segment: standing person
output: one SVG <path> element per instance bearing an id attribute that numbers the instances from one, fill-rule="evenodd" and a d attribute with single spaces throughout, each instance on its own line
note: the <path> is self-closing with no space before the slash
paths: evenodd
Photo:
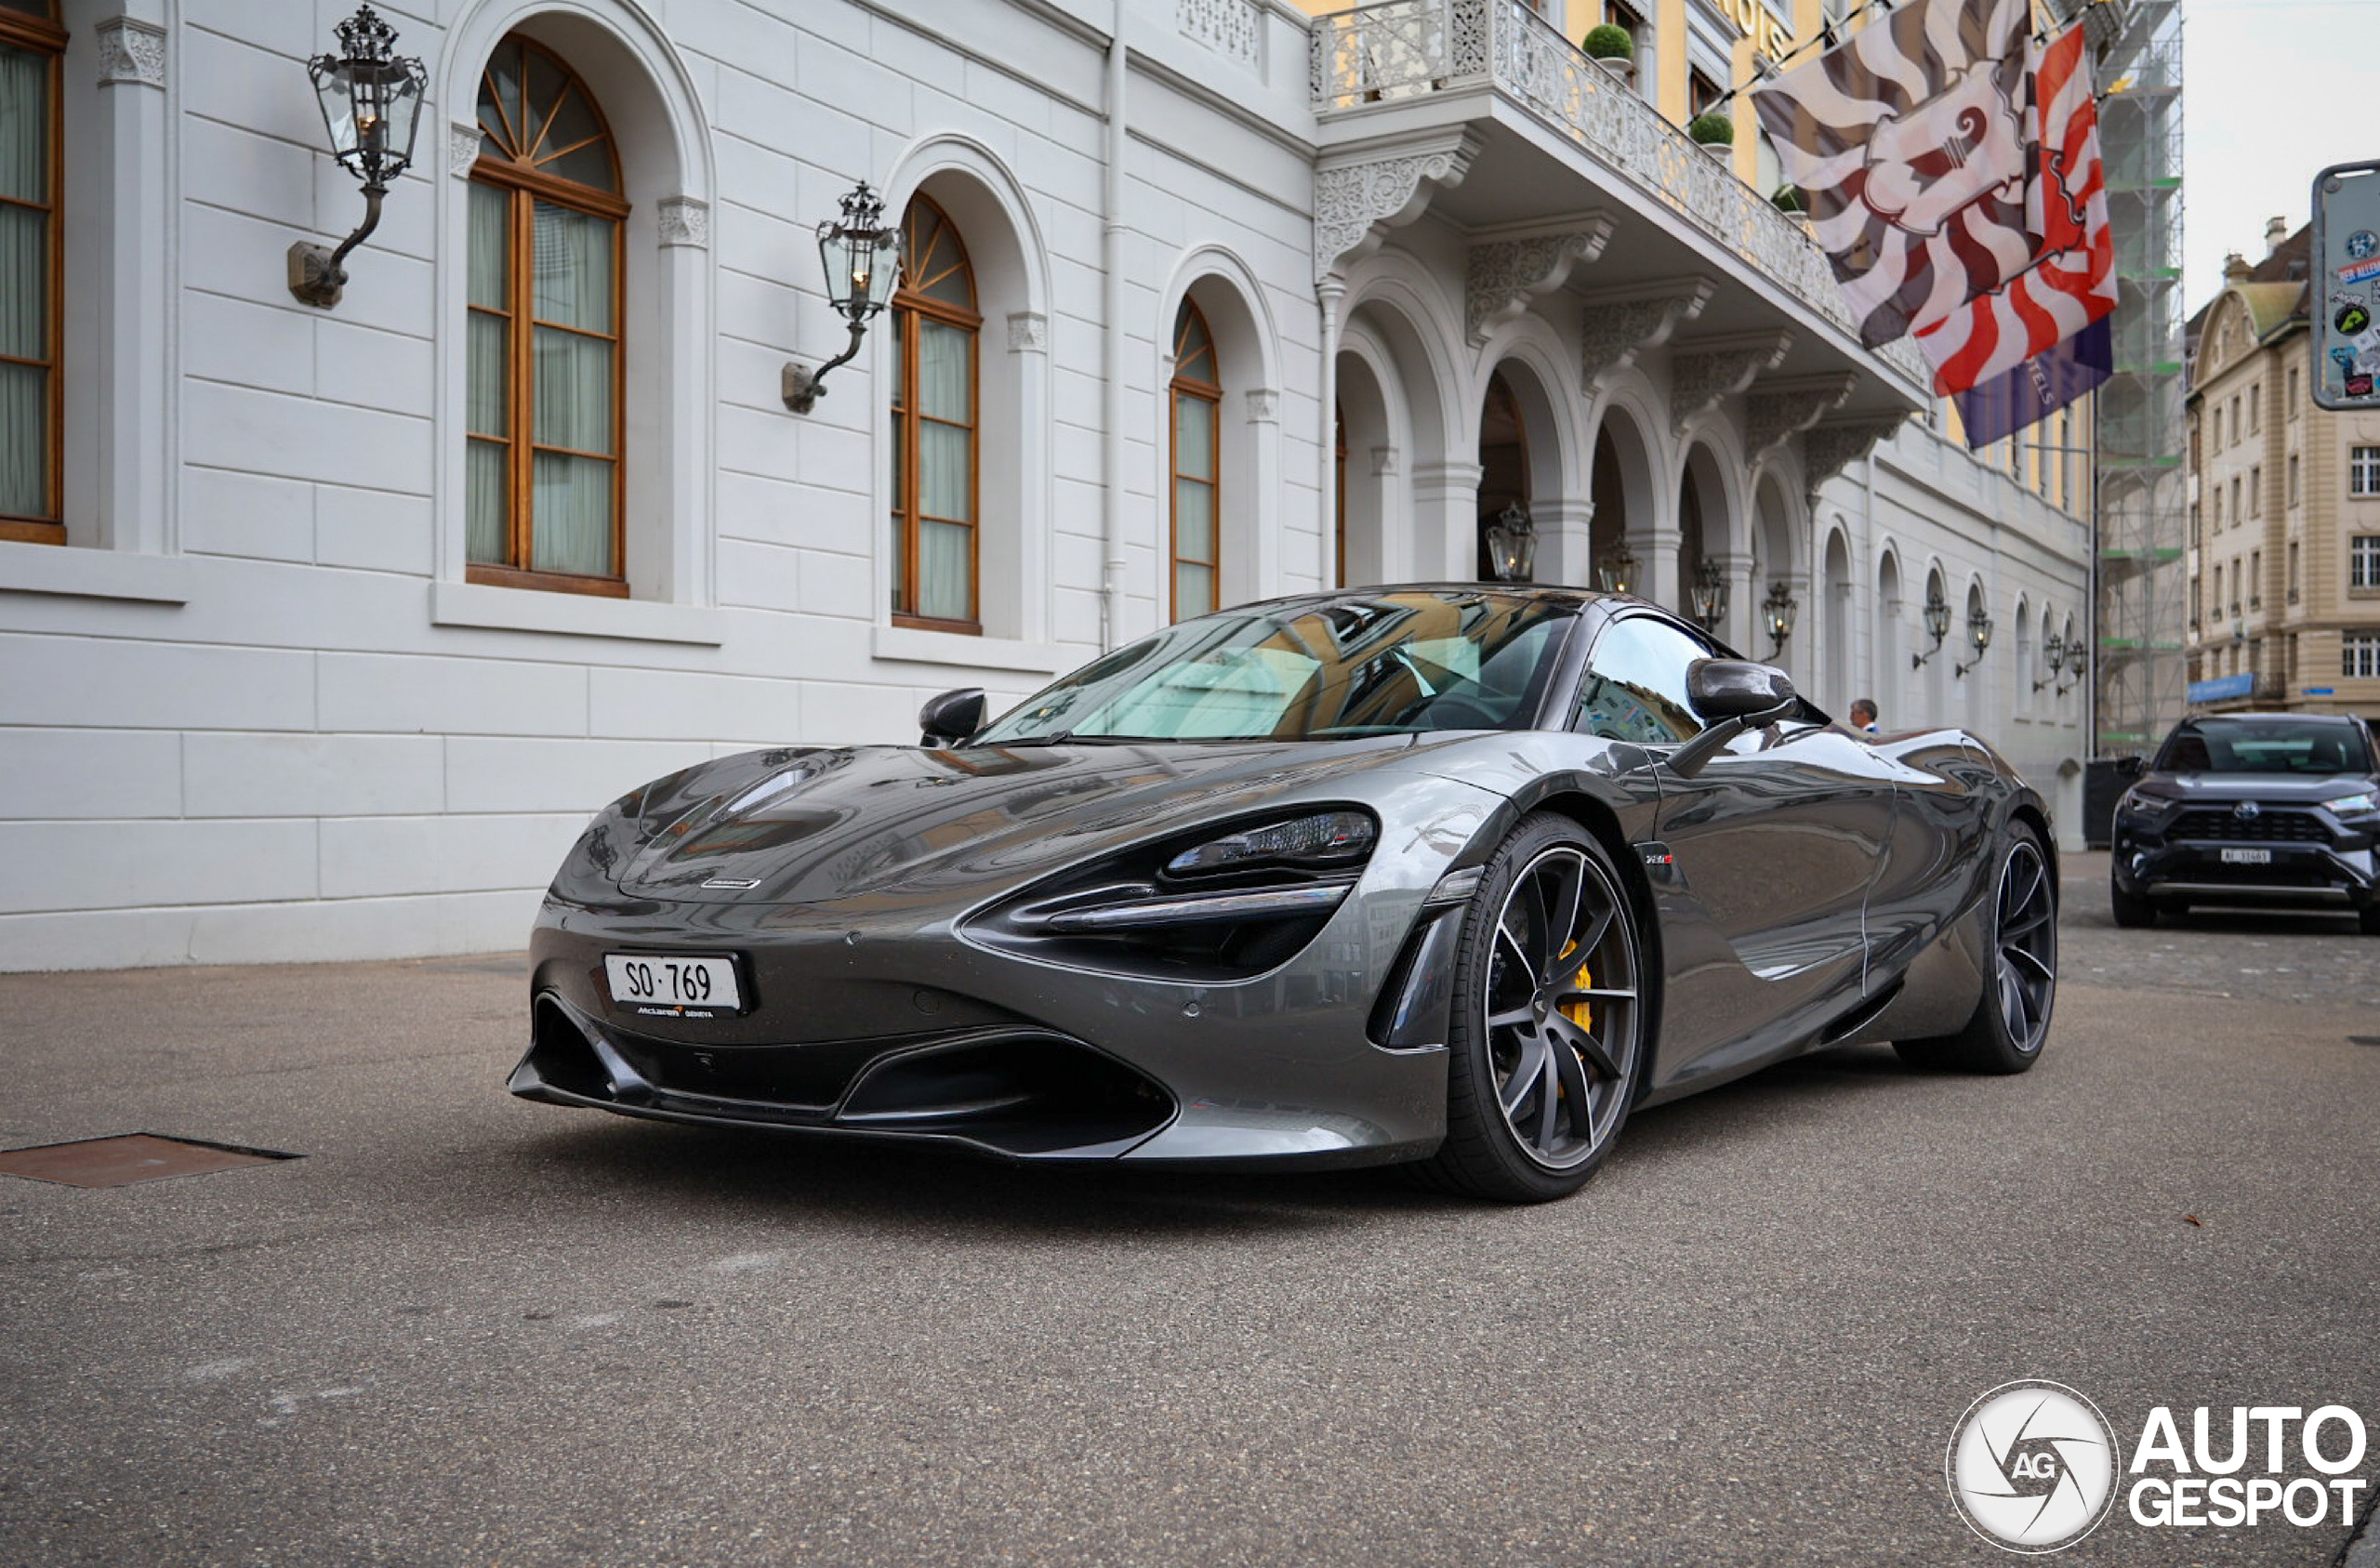
<path id="1" fill-rule="evenodd" d="M 1866 733 L 1874 734 L 1879 732 L 1878 719 L 1878 710 L 1873 699 L 1863 697 L 1854 701 L 1849 709 L 1850 723 L 1855 729 Z"/>

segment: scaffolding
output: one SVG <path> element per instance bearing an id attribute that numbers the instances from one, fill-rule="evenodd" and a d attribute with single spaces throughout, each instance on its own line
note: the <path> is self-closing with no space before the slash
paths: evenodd
<path id="1" fill-rule="evenodd" d="M 2097 65 L 2100 133 L 2121 298 L 2111 323 L 2115 374 L 2098 391 L 2096 419 L 2095 751 L 2102 756 L 2135 753 L 2157 742 L 2185 712 L 2188 502 L 2184 414 L 2187 376 L 2183 341 L 2182 25 L 2179 0 L 2099 0 L 2091 21 L 2113 33 Z"/>

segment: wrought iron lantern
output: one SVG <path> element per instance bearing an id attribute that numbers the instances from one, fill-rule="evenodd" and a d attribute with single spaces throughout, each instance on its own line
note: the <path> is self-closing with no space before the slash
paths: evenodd
<path id="1" fill-rule="evenodd" d="M 1692 618 L 1707 631 L 1714 629 L 1726 617 L 1729 604 L 1730 587 L 1724 568 L 1716 560 L 1705 559 L 1697 565 L 1689 596 Z"/>
<path id="2" fill-rule="evenodd" d="M 2076 679 L 2070 683 L 2060 683 L 2056 695 L 2062 696 L 2078 685 L 2088 670 L 2091 652 L 2083 639 L 2078 636 L 2066 644 L 2066 668 Z"/>
<path id="3" fill-rule="evenodd" d="M 1604 592 L 1615 594 L 1628 594 L 1633 592 L 1639 561 L 1623 538 L 1598 560 L 1596 572 L 1599 586 Z"/>
<path id="4" fill-rule="evenodd" d="M 1967 635 L 1977 655 L 1974 659 L 1954 665 L 1954 678 L 1963 678 L 1964 674 L 1978 667 L 1990 642 L 1994 627 L 1993 620 L 1982 608 L 1979 603 L 1970 611 L 1967 620 Z"/>
<path id="5" fill-rule="evenodd" d="M 1949 631 L 1950 610 L 1937 586 L 1929 586 L 1928 596 L 1923 610 L 1924 627 L 1933 639 L 1926 653 L 1911 655 L 1911 669 L 1920 668 L 1938 652 Z"/>
<path id="6" fill-rule="evenodd" d="M 2065 641 L 2061 633 L 2050 632 L 2043 642 L 2043 654 L 2046 678 L 2034 679 L 2031 683 L 2031 690 L 2036 692 L 2043 689 L 2058 679 L 2065 654 Z"/>
<path id="7" fill-rule="evenodd" d="M 392 53 L 397 33 L 367 4 L 335 28 L 341 52 L 316 56 L 308 65 L 334 159 L 361 181 L 365 203 L 364 221 L 335 249 L 301 240 L 288 251 L 288 287 L 298 300 L 325 310 L 339 303 L 346 280 L 344 258 L 377 229 L 389 184 L 411 164 L 426 77 L 423 60 Z"/>
<path id="8" fill-rule="evenodd" d="M 1784 579 L 1773 579 L 1761 607 L 1765 624 L 1772 641 L 1770 657 L 1773 662 L 1793 632 L 1799 603 Z"/>
<path id="9" fill-rule="evenodd" d="M 1532 582 L 1532 573 L 1537 537 L 1533 520 L 1527 509 L 1516 501 L 1507 506 L 1486 531 L 1490 564 L 1497 580 L 1507 582 Z"/>
<path id="10" fill-rule="evenodd" d="M 787 407 L 797 413 L 808 413 L 824 391 L 825 376 L 858 354 L 868 323 L 886 307 L 897 287 L 903 245 L 898 227 L 884 225 L 882 198 L 863 180 L 840 198 L 840 219 L 818 224 L 818 245 L 830 307 L 849 323 L 850 336 L 845 351 L 813 370 L 794 362 L 784 366 L 781 393 Z"/>

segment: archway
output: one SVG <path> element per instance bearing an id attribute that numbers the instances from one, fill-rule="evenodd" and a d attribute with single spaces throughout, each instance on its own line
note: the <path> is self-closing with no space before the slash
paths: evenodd
<path id="1" fill-rule="evenodd" d="M 1599 419 L 1590 473 L 1590 491 L 1593 511 L 1590 532 L 1593 584 L 1651 599 L 1649 571 L 1652 565 L 1649 532 L 1657 525 L 1656 495 L 1650 446 L 1639 419 L 1628 406 L 1606 401 Z M 1606 580 L 1608 572 L 1624 552 L 1635 558 L 1635 567 L 1623 580 Z"/>
<path id="2" fill-rule="evenodd" d="M 1840 528 L 1830 529 L 1824 558 L 1821 623 L 1819 628 L 1825 673 L 1825 699 L 1837 713 L 1845 711 L 1853 697 L 1852 614 L 1853 581 L 1845 535 Z"/>
<path id="3" fill-rule="evenodd" d="M 1527 514 L 1532 495 L 1528 425 L 1511 380 L 1501 367 L 1491 373 L 1483 400 L 1477 456 L 1481 475 L 1477 485 L 1475 556 L 1476 575 L 1485 582 L 1499 578 L 1488 543 L 1488 530 L 1509 507 Z"/>
<path id="4" fill-rule="evenodd" d="M 1878 568 L 1874 643 L 1868 695 L 1880 705 L 1880 717 L 1888 728 L 1910 728 L 1900 697 L 1906 684 L 1904 666 L 1907 654 L 1902 586 L 1897 554 L 1887 547 Z"/>

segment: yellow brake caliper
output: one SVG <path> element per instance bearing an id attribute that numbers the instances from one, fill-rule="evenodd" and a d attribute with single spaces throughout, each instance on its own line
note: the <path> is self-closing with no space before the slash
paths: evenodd
<path id="1" fill-rule="evenodd" d="M 1584 1030 L 1592 1027 L 1592 1004 L 1588 998 L 1581 996 L 1573 1002 L 1563 1004 L 1559 1009 L 1566 1017 Z M 1591 963 L 1583 959 L 1571 984 L 1583 991 L 1593 984 Z M 1566 961 L 1580 949 L 1575 940 L 1568 943 L 1561 956 Z M 1585 1058 L 1580 1054 L 1581 1066 L 1585 1065 Z"/>

